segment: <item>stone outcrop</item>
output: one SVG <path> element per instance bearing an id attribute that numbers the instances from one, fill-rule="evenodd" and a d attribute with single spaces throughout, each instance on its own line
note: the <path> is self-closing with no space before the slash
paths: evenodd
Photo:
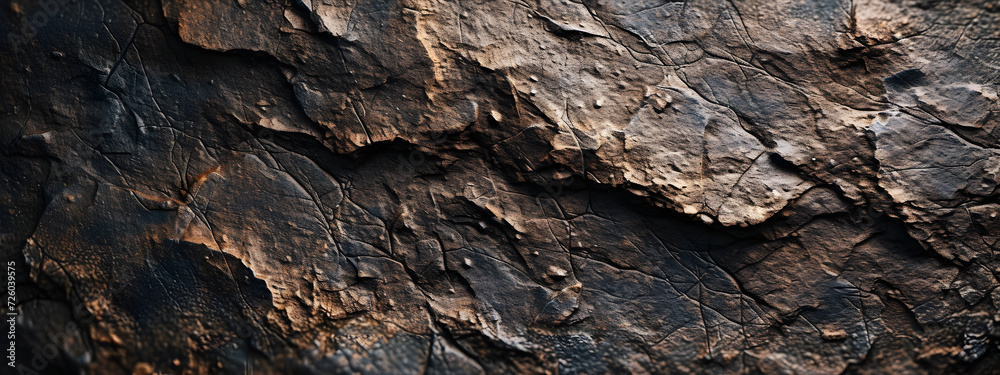
<path id="1" fill-rule="evenodd" d="M 4 52 L 0 57 L 0 229 L 5 260 L 16 264 L 18 364 L 38 373 L 821 373 L 994 373 L 1000 366 L 1000 217 L 1000 101 L 1000 6 L 985 0 L 684 1 L 198 0 L 12 0 L 1 8 Z"/>

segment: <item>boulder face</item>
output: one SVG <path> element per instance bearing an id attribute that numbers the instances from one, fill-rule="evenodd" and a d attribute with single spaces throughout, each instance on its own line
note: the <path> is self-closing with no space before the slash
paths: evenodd
<path id="1" fill-rule="evenodd" d="M 448 373 L 995 373 L 1000 366 L 1000 100 L 1000 6 L 989 0 L 740 0 L 637 1 L 245 0 L 11 0 L 2 4 L 0 75 L 0 243 L 16 293 L 16 368 L 23 373 Z"/>

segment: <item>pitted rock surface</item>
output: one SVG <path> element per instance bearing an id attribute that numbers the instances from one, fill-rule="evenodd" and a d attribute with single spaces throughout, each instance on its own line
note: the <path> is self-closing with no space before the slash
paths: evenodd
<path id="1" fill-rule="evenodd" d="M 984 0 L 689 0 L 685 1 L 529 0 L 236 0 L 12 0 L 2 3 L 0 74 L 0 228 L 4 258 L 16 271 L 18 364 L 39 373 L 444 373 L 995 373 L 1000 366 L 1000 189 L 1000 5 Z M 48 346 L 58 352 L 37 367 L 31 350 Z"/>

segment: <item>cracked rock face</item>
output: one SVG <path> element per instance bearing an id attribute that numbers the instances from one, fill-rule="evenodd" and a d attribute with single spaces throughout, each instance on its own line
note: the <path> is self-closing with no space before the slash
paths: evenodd
<path id="1" fill-rule="evenodd" d="M 1000 366 L 1000 100 L 1000 6 L 986 0 L 677 1 L 205 0 L 9 0 L 0 7 L 4 52 L 0 57 L 0 229 L 2 250 L 16 288 L 16 369 L 41 373 L 712 373 L 995 373 Z"/>

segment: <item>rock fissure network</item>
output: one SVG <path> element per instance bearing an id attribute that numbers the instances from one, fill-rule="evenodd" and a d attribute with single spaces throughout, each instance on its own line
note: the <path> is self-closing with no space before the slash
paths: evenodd
<path id="1" fill-rule="evenodd" d="M 4 258 L 16 272 L 18 367 L 40 373 L 147 374 L 156 373 L 561 373 L 819 373 L 997 373 L 1000 369 L 1000 190 L 1000 6 L 993 1 L 919 0 L 458 1 L 276 0 L 8 0 L 0 3 L 0 176 L 0 228 Z"/>

